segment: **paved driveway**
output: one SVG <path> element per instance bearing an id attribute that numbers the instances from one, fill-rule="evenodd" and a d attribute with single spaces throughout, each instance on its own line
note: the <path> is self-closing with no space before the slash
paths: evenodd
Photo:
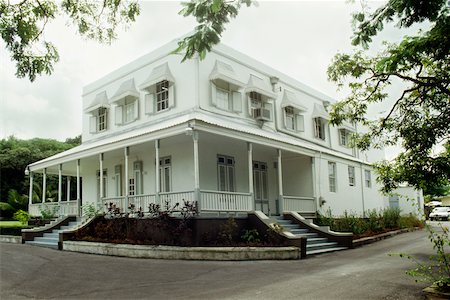
<path id="1" fill-rule="evenodd" d="M 138 298 L 165 299 L 413 299 L 422 299 L 421 290 L 427 284 L 418 284 L 404 272 L 413 266 L 412 262 L 396 257 L 389 257 L 387 253 L 398 252 L 406 252 L 424 258 L 432 253 L 432 249 L 427 239 L 427 233 L 423 230 L 400 235 L 360 248 L 312 257 L 304 260 L 292 261 L 224 262 L 150 260 L 100 256 L 66 252 L 24 245 L 1 244 L 1 286 L 0 299 L 20 298 L 89 299 L 134 299 Z"/>

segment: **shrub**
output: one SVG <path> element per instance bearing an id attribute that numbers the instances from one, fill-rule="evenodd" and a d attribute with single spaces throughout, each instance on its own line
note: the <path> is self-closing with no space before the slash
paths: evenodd
<path id="1" fill-rule="evenodd" d="M 49 206 L 45 204 L 43 204 L 39 207 L 41 215 L 44 220 L 46 220 L 55 218 L 56 214 L 59 209 L 59 206 Z"/>
<path id="2" fill-rule="evenodd" d="M 29 220 L 29 216 L 28 212 L 21 210 L 17 210 L 19 211 L 15 212 L 13 218 L 18 221 L 22 224 L 27 224 Z"/>
<path id="3" fill-rule="evenodd" d="M 416 217 L 415 215 L 411 214 L 404 216 L 400 216 L 398 224 L 400 228 L 412 228 L 416 227 L 423 228 L 424 226 L 424 222 Z"/>
<path id="4" fill-rule="evenodd" d="M 236 237 L 238 233 L 238 227 L 234 218 L 230 217 L 227 221 L 227 222 L 220 226 L 220 230 L 218 234 L 218 242 L 227 245 L 232 245 L 235 241 Z"/>
<path id="5" fill-rule="evenodd" d="M 245 230 L 244 234 L 241 237 L 242 240 L 247 243 L 258 243 L 262 240 L 260 240 L 259 232 L 255 229 L 251 229 L 249 230 Z"/>
<path id="6" fill-rule="evenodd" d="M 400 210 L 401 209 L 397 208 L 389 207 L 390 208 L 385 208 L 383 211 L 383 220 L 384 228 L 389 229 L 394 229 L 399 228 Z"/>

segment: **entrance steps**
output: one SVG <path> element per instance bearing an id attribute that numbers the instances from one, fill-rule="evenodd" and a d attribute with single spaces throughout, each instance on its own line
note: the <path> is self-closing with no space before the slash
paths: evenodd
<path id="1" fill-rule="evenodd" d="M 339 246 L 337 242 L 331 241 L 326 237 L 321 236 L 317 233 L 313 232 L 308 229 L 302 228 L 297 224 L 293 223 L 291 220 L 287 220 L 282 217 L 277 217 L 273 220 L 283 227 L 285 231 L 287 231 L 298 237 L 305 237 L 307 241 L 306 248 L 306 255 L 313 255 L 343 250 L 349 248 L 345 247 Z"/>
<path id="2" fill-rule="evenodd" d="M 75 228 L 82 224 L 82 222 L 81 218 L 77 218 L 76 221 L 71 222 L 70 221 L 68 225 L 59 226 L 55 226 L 52 231 L 48 233 L 44 233 L 42 237 L 36 237 L 31 241 L 25 241 L 26 244 L 37 246 L 45 247 L 49 248 L 58 249 L 59 235 L 59 233 L 66 230 L 70 230 Z"/>

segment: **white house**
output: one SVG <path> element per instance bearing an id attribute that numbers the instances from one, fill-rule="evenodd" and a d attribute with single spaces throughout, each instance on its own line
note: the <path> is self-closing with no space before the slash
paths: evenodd
<path id="1" fill-rule="evenodd" d="M 327 107 L 333 99 L 227 46 L 217 45 L 204 60 L 192 59 L 181 64 L 181 55 L 170 54 L 177 46 L 176 40 L 105 76 L 83 89 L 82 145 L 27 166 L 31 183 L 35 173 L 43 173 L 43 203 L 45 199 L 46 174 L 59 174 L 58 202 L 47 205 L 58 205 L 60 214 L 79 214 L 80 205 L 94 204 L 100 207 L 112 202 L 124 210 L 132 203 L 147 210 L 150 203 L 179 202 L 183 200 L 197 200 L 201 214 L 227 212 L 245 212 L 259 210 L 271 216 L 284 211 L 296 211 L 301 213 L 331 210 L 335 214 L 341 214 L 345 210 L 361 213 L 369 209 L 378 209 L 389 206 L 389 200 L 380 194 L 370 163 L 384 157 L 383 151 L 361 152 L 348 146 L 349 133 L 360 130 L 350 123 L 337 127 L 329 125 Z M 39 215 L 39 203 L 30 203 L 29 210 L 32 215 Z"/>

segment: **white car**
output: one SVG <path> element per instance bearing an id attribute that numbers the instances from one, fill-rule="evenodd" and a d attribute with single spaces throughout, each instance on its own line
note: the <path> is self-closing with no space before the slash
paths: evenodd
<path id="1" fill-rule="evenodd" d="M 449 220 L 450 214 L 450 207 L 435 207 L 432 211 L 429 216 L 430 220 Z"/>

